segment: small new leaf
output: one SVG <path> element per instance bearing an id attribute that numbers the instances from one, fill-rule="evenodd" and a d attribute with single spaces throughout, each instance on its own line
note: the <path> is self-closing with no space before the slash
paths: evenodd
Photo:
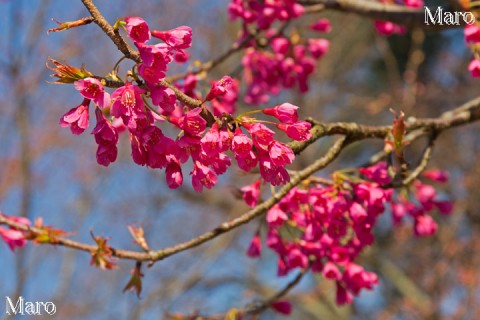
<path id="1" fill-rule="evenodd" d="M 76 82 L 76 81 L 90 77 L 95 77 L 92 73 L 85 69 L 83 65 L 80 69 L 76 67 L 65 64 L 51 58 L 49 58 L 47 64 L 47 68 L 55 72 L 51 77 L 59 78 L 57 80 L 50 83 L 57 84 L 67 84 Z M 53 63 L 53 66 L 49 65 L 48 62 Z"/>
<path id="2" fill-rule="evenodd" d="M 96 250 L 91 251 L 92 258 L 90 264 L 105 270 L 111 270 L 117 267 L 114 257 L 112 256 L 113 252 L 111 247 L 107 243 L 107 238 L 98 237 L 94 236 L 93 231 L 91 234 L 98 247 Z"/>
<path id="3" fill-rule="evenodd" d="M 136 267 L 130 271 L 132 275 L 129 281 L 123 290 L 123 292 L 130 290 L 136 293 L 138 298 L 140 298 L 140 296 L 142 289 L 142 279 L 141 279 L 144 275 L 141 271 L 141 266 L 142 266 L 141 262 L 137 262 Z"/>
<path id="4" fill-rule="evenodd" d="M 142 227 L 137 227 L 133 225 L 130 226 L 128 226 L 128 230 L 129 230 L 131 234 L 134 239 L 134 242 L 138 244 L 141 248 L 147 252 L 151 251 L 146 240 L 144 236 L 144 231 Z"/>
<path id="5" fill-rule="evenodd" d="M 41 232 L 30 230 L 28 234 L 26 235 L 26 239 L 30 240 L 38 244 L 47 243 L 53 243 L 53 244 L 58 242 L 58 238 L 70 234 L 65 231 L 60 229 L 56 229 L 50 226 L 44 226 L 42 217 L 35 220 L 34 227 Z"/>

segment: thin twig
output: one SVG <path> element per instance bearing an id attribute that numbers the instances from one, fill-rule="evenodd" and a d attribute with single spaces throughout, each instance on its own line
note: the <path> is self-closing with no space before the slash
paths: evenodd
<path id="1" fill-rule="evenodd" d="M 413 8 L 405 6 L 378 2 L 374 1 L 356 0 L 300 0 L 299 3 L 305 6 L 320 5 L 324 5 L 326 9 L 329 9 L 358 14 L 362 16 L 377 20 L 388 21 L 412 27 L 415 26 L 419 27 L 425 30 L 435 31 L 461 27 L 466 24 L 463 20 L 456 24 L 448 25 L 450 24 L 425 24 L 425 10 L 423 7 L 419 8 Z M 455 9 L 447 8 L 443 8 L 444 13 L 448 12 L 453 14 Z M 438 8 L 429 8 L 433 15 L 436 10 Z"/>
<path id="2" fill-rule="evenodd" d="M 349 142 L 346 137 L 340 137 L 323 157 L 317 160 L 312 164 L 301 171 L 288 183 L 266 201 L 258 205 L 235 219 L 223 223 L 211 230 L 188 241 L 166 248 L 148 253 L 111 248 L 113 256 L 120 258 L 141 261 L 157 261 L 178 253 L 200 245 L 218 236 L 245 224 L 264 213 L 278 202 L 294 187 L 313 173 L 325 167 L 335 159 Z M 64 246 L 83 251 L 91 252 L 96 250 L 98 246 L 78 242 L 62 237 L 57 237 L 54 243 L 49 244 Z M 37 233 L 43 233 L 44 231 L 34 227 L 27 226 L 11 221 L 0 215 L 0 224 L 8 225 L 22 231 Z"/>

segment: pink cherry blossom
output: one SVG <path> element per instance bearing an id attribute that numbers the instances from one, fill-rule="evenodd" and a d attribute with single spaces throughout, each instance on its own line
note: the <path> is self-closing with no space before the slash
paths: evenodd
<path id="1" fill-rule="evenodd" d="M 416 217 L 415 216 L 414 234 L 418 236 L 428 236 L 436 233 L 437 228 L 437 224 L 436 223 L 432 218 L 431 216 L 427 215 L 420 215 Z"/>
<path id="2" fill-rule="evenodd" d="M 315 59 L 319 59 L 320 58 L 327 53 L 330 47 L 330 43 L 329 40 L 325 39 L 309 39 L 308 42 L 308 49 L 310 53 Z"/>
<path id="3" fill-rule="evenodd" d="M 130 38 L 135 42 L 143 43 L 148 41 L 149 39 L 150 41 L 150 34 L 148 25 L 145 21 L 145 20 L 139 17 L 126 17 L 125 19 L 127 32 Z"/>
<path id="4" fill-rule="evenodd" d="M 408 7 L 419 8 L 424 6 L 424 1 L 422 0 L 404 0 L 405 5 Z"/>
<path id="5" fill-rule="evenodd" d="M 252 240 L 247 252 L 247 255 L 252 258 L 256 258 L 260 256 L 261 252 L 261 241 L 259 233 L 257 232 L 252 239 Z"/>
<path id="6" fill-rule="evenodd" d="M 162 110 L 158 110 L 163 114 L 169 114 L 173 112 L 175 108 L 176 98 L 174 91 L 170 88 L 158 85 L 159 86 L 148 86 L 150 92 L 150 96 L 154 105 L 158 106 Z"/>
<path id="7" fill-rule="evenodd" d="M 353 301 L 353 295 L 348 291 L 337 281 L 336 292 L 336 302 L 338 305 L 342 305 L 349 304 Z"/>
<path id="8" fill-rule="evenodd" d="M 476 59 L 474 59 L 469 63 L 468 67 L 468 71 L 469 70 L 472 76 L 472 77 L 476 78 L 480 77 L 480 60 Z"/>
<path id="9" fill-rule="evenodd" d="M 322 18 L 321 18 L 309 26 L 311 30 L 317 31 L 319 32 L 323 32 L 327 33 L 331 31 L 332 28 L 328 19 Z"/>
<path id="10" fill-rule="evenodd" d="M 171 157 L 170 158 L 166 167 L 165 173 L 167 184 L 171 189 L 175 189 L 181 186 L 183 182 L 183 176 L 180 164 L 175 158 Z"/>
<path id="11" fill-rule="evenodd" d="M 96 126 L 92 132 L 98 145 L 97 154 L 97 162 L 102 165 L 107 166 L 112 162 L 116 161 L 117 153 L 117 149 L 116 145 L 118 141 L 118 135 L 115 129 L 107 119 L 103 116 L 102 112 L 98 108 L 95 111 L 97 122 Z"/>
<path id="12" fill-rule="evenodd" d="M 64 114 L 58 123 L 63 127 L 69 126 L 72 133 L 78 135 L 84 132 L 87 127 L 88 129 L 89 123 L 89 109 L 90 99 L 84 99 L 82 103 L 78 106 L 69 110 L 65 115 Z"/>
<path id="13" fill-rule="evenodd" d="M 476 43 L 480 42 L 480 29 L 477 25 L 473 24 L 471 25 L 467 25 L 464 30 L 465 40 L 467 43 L 472 42 L 472 43 Z"/>
<path id="14" fill-rule="evenodd" d="M 273 116 L 279 120 L 280 122 L 288 124 L 292 124 L 298 121 L 298 117 L 297 110 L 299 107 L 291 104 L 289 103 L 283 103 L 283 104 L 276 106 L 273 108 L 267 108 L 263 110 L 263 113 L 268 115 Z"/>
<path id="15" fill-rule="evenodd" d="M 401 34 L 405 33 L 406 29 L 403 27 L 388 21 L 375 21 L 374 24 L 376 29 L 379 34 L 385 36 L 389 36 L 393 34 Z"/>
<path id="16" fill-rule="evenodd" d="M 223 76 L 219 81 L 213 82 L 210 90 L 205 99 L 205 101 L 209 101 L 221 96 L 225 95 L 232 86 L 233 82 L 232 78 L 228 76 Z"/>
<path id="17" fill-rule="evenodd" d="M 294 140 L 299 141 L 305 141 L 311 138 L 311 132 L 310 134 L 311 124 L 308 122 L 304 121 L 300 121 L 292 124 L 287 124 L 281 123 L 276 125 L 278 129 L 282 130 L 283 131 L 287 134 L 287 136 Z"/>
<path id="18" fill-rule="evenodd" d="M 151 35 L 162 40 L 171 47 L 176 50 L 189 48 L 191 46 L 192 38 L 192 29 L 187 26 L 181 26 L 174 29 L 166 31 L 162 31 L 152 30 Z"/>
<path id="19" fill-rule="evenodd" d="M 341 274 L 337 266 L 333 263 L 329 261 L 324 265 L 322 273 L 323 275 L 326 279 L 335 280 L 339 280 L 341 276 Z"/>
<path id="20" fill-rule="evenodd" d="M 20 248 L 24 246 L 26 243 L 25 235 L 22 231 L 10 229 L 6 229 L 2 227 L 0 227 L 0 235 L 4 241 L 13 252 L 16 248 Z"/>
<path id="21" fill-rule="evenodd" d="M 251 151 L 247 154 L 234 157 L 237 161 L 238 167 L 243 170 L 247 172 L 249 172 L 249 171 L 257 166 L 258 161 L 257 157 L 253 151 Z"/>
<path id="22" fill-rule="evenodd" d="M 280 301 L 276 301 L 271 303 L 270 305 L 272 309 L 281 314 L 286 315 L 290 315 L 292 311 L 292 307 L 290 303 L 290 302 L 282 300 Z"/>
<path id="23" fill-rule="evenodd" d="M 243 199 L 247 205 L 253 208 L 257 205 L 260 195 L 260 188 L 261 180 L 256 180 L 253 184 L 245 186 L 241 188 L 242 194 Z"/>
<path id="24" fill-rule="evenodd" d="M 203 137 L 201 140 L 201 146 L 203 151 L 207 156 L 214 157 L 220 153 L 221 151 L 221 146 L 222 142 L 220 138 L 220 134 L 217 123 L 215 123 L 207 132 Z"/>
<path id="25" fill-rule="evenodd" d="M 15 251 L 15 249 L 23 247 L 26 243 L 25 234 L 23 231 L 17 230 L 11 227 L 9 228 L 0 227 L 0 235 L 10 249 L 10 250 Z M 13 222 L 26 226 L 30 226 L 30 220 L 24 217 L 9 216 L 5 215 L 0 212 L 1 216 Z"/>
<path id="26" fill-rule="evenodd" d="M 109 106 L 111 98 L 109 93 L 105 92 L 104 87 L 98 79 L 92 78 L 84 78 L 86 79 L 79 80 L 74 83 L 75 88 L 77 89 L 84 98 L 92 100 L 101 108 Z"/>
<path id="27" fill-rule="evenodd" d="M 253 142 L 256 147 L 264 150 L 268 151 L 270 145 L 274 140 L 273 135 L 274 137 L 275 132 L 271 130 L 267 127 L 261 123 L 255 123 L 251 125 L 245 122 L 244 125 L 252 137 Z"/>
<path id="28" fill-rule="evenodd" d="M 277 205 L 274 206 L 268 210 L 266 217 L 267 222 L 270 226 L 275 227 L 282 226 L 283 222 L 288 220 L 288 217 L 286 213 Z"/>
<path id="29" fill-rule="evenodd" d="M 195 161 L 193 170 L 190 174 L 192 175 L 192 184 L 196 192 L 202 192 L 204 186 L 208 189 L 212 188 L 216 184 L 218 179 L 216 174 L 209 168 L 203 164 L 198 161 Z"/>
<path id="30" fill-rule="evenodd" d="M 115 90 L 111 96 L 113 101 L 112 106 L 110 111 L 112 115 L 116 117 L 120 117 L 125 115 L 130 117 L 134 115 L 135 112 L 143 112 L 144 106 L 143 100 L 141 96 L 146 91 L 128 82 L 125 85 Z"/>
<path id="31" fill-rule="evenodd" d="M 232 139 L 231 144 L 231 149 L 234 154 L 239 157 L 245 156 L 249 154 L 252 149 L 252 140 L 239 129 L 237 129 Z"/>
<path id="32" fill-rule="evenodd" d="M 269 149 L 269 156 L 273 164 L 273 165 L 277 166 L 282 167 L 288 164 L 291 164 L 295 158 L 295 156 L 291 148 L 286 145 L 282 143 L 277 141 L 274 141 L 270 144 Z"/>
<path id="33" fill-rule="evenodd" d="M 189 133 L 193 135 L 199 135 L 205 131 L 206 127 L 206 120 L 199 115 L 202 111 L 202 108 L 198 107 L 189 111 L 180 119 L 179 123 L 179 127 Z"/>
<path id="34" fill-rule="evenodd" d="M 424 177 L 437 182 L 443 183 L 447 182 L 449 178 L 449 174 L 447 172 L 440 170 L 436 169 L 432 169 L 423 172 L 422 175 Z"/>
<path id="35" fill-rule="evenodd" d="M 142 66 L 150 67 L 155 64 L 155 71 L 164 73 L 168 69 L 168 65 L 172 60 L 172 53 L 171 48 L 167 45 L 163 43 L 159 43 L 154 45 L 148 45 L 141 43 L 135 43 L 139 51 L 142 62 Z"/>
<path id="36" fill-rule="evenodd" d="M 277 37 L 272 40 L 270 45 L 271 45 L 273 52 L 283 55 L 287 54 L 289 49 L 290 43 L 288 39 L 284 37 Z"/>

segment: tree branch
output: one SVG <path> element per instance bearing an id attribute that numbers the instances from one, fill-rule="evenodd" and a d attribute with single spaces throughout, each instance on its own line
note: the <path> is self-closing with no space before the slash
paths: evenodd
<path id="1" fill-rule="evenodd" d="M 388 21 L 411 27 L 419 27 L 425 30 L 432 31 L 436 31 L 461 27 L 467 24 L 463 20 L 459 21 L 459 25 L 449 25 L 445 24 L 441 25 L 425 24 L 425 8 L 413 8 L 400 5 L 383 3 L 374 1 L 356 0 L 302 0 L 298 2 L 305 6 L 322 5 L 327 9 L 329 9 L 352 13 L 377 20 Z M 454 14 L 454 9 L 448 8 L 443 9 L 444 13 L 449 12 Z M 432 14 L 438 9 L 436 8 L 429 8 Z"/>

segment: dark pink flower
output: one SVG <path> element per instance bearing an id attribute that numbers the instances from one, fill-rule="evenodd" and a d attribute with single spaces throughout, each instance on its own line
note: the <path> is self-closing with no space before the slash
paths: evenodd
<path id="1" fill-rule="evenodd" d="M 177 50 L 174 55 L 174 58 L 175 62 L 180 63 L 184 63 L 188 61 L 189 57 L 189 55 L 187 51 L 181 50 Z"/>
<path id="2" fill-rule="evenodd" d="M 125 19 L 127 32 L 130 38 L 135 42 L 143 43 L 148 41 L 149 39 L 150 41 L 150 34 L 148 24 L 142 18 L 138 17 L 126 17 Z"/>
<path id="3" fill-rule="evenodd" d="M 467 25 L 464 30 L 465 40 L 467 43 L 471 42 L 476 43 L 480 42 L 480 29 L 477 25 L 473 24 L 471 25 Z"/>
<path id="4" fill-rule="evenodd" d="M 469 64 L 468 68 L 471 73 L 472 77 L 478 78 L 479 76 L 480 78 L 480 60 L 476 59 L 473 59 Z"/>
<path id="5" fill-rule="evenodd" d="M 297 110 L 299 107 L 291 104 L 289 103 L 283 103 L 283 104 L 276 106 L 273 108 L 267 108 L 263 110 L 263 113 L 274 117 L 278 119 L 280 122 L 288 124 L 292 124 L 298 121 L 298 117 Z"/>
<path id="6" fill-rule="evenodd" d="M 100 109 L 96 109 L 95 111 L 97 122 L 96 126 L 92 132 L 98 145 L 97 154 L 97 162 L 102 165 L 107 166 L 112 162 L 116 161 L 117 153 L 117 149 L 116 145 L 118 141 L 118 135 L 115 129 L 107 119 L 103 115 Z"/>
<path id="7" fill-rule="evenodd" d="M 257 232 L 252 239 L 251 243 L 247 251 L 247 255 L 250 257 L 255 258 L 259 257 L 261 253 L 261 241 L 259 233 Z"/>
<path id="8" fill-rule="evenodd" d="M 204 186 L 208 189 L 212 188 L 216 184 L 218 179 L 216 174 L 209 168 L 198 161 L 195 161 L 193 170 L 190 174 L 192 175 L 192 184 L 196 192 L 202 192 Z"/>
<path id="9" fill-rule="evenodd" d="M 165 75 L 166 67 L 167 66 L 162 63 L 157 62 L 159 61 L 155 61 L 149 66 L 148 66 L 142 63 L 138 65 L 138 71 L 139 73 L 146 82 L 148 84 L 152 87 L 156 85 L 161 81 L 165 79 Z"/>
<path id="10" fill-rule="evenodd" d="M 238 97 L 240 86 L 240 82 L 236 79 L 232 79 L 232 85 L 224 95 L 216 97 L 216 99 L 211 100 L 211 103 L 213 110 L 214 115 L 218 117 L 224 114 L 231 114 L 235 113 L 236 109 L 236 104 Z"/>
<path id="11" fill-rule="evenodd" d="M 26 243 L 25 234 L 23 231 L 17 230 L 13 228 L 6 228 L 0 227 L 0 235 L 5 242 L 12 251 L 16 251 L 14 249 L 23 247 Z M 30 220 L 24 217 L 9 216 L 5 215 L 0 212 L 0 215 L 7 219 L 25 226 L 30 226 Z"/>
<path id="12" fill-rule="evenodd" d="M 92 100 L 101 108 L 109 106 L 111 98 L 109 93 L 105 92 L 104 87 L 98 79 L 92 78 L 84 78 L 86 79 L 79 80 L 74 83 L 75 88 L 79 91 L 84 98 Z"/>
<path id="13" fill-rule="evenodd" d="M 310 29 L 315 31 L 322 32 L 326 32 L 326 33 L 330 32 L 332 28 L 328 19 L 323 18 L 318 20 L 317 21 L 310 25 Z"/>
<path id="14" fill-rule="evenodd" d="M 274 141 L 270 144 L 269 149 L 269 156 L 273 164 L 273 165 L 277 166 L 282 167 L 288 164 L 291 164 L 295 158 L 295 156 L 291 148 L 286 145 L 282 143 L 277 141 Z"/>
<path id="15" fill-rule="evenodd" d="M 308 267 L 308 258 L 301 250 L 297 248 L 294 248 L 289 250 L 286 257 L 288 262 L 288 268 L 292 269 L 297 268 L 304 268 Z"/>
<path id="16" fill-rule="evenodd" d="M 170 47 L 163 43 L 152 45 L 148 45 L 141 43 L 135 43 L 139 51 L 141 60 L 142 60 L 142 65 L 149 67 L 155 64 L 155 69 L 160 72 L 164 72 L 168 70 L 168 65 L 172 60 L 172 53 Z"/>
<path id="17" fill-rule="evenodd" d="M 255 123 L 252 125 L 244 123 L 244 125 L 252 137 L 253 142 L 256 147 L 265 150 L 263 151 L 268 151 L 270 144 L 274 141 L 273 137 L 275 132 L 271 130 L 267 127 L 261 123 Z"/>
<path id="18" fill-rule="evenodd" d="M 283 131 L 287 134 L 287 136 L 294 140 L 299 141 L 305 141 L 311 138 L 311 132 L 310 134 L 311 124 L 308 122 L 304 121 L 300 121 L 292 124 L 287 124 L 281 123 L 276 125 L 278 129 L 282 130 Z"/>
<path id="19" fill-rule="evenodd" d="M 427 203 L 432 203 L 434 199 L 436 196 L 436 191 L 434 187 L 430 185 L 420 183 L 418 180 L 415 184 L 416 191 L 415 194 L 419 201 L 424 205 L 429 204 Z"/>
<path id="20" fill-rule="evenodd" d="M 25 235 L 22 231 L 10 229 L 6 229 L 2 227 L 0 227 L 0 235 L 3 239 L 6 244 L 7 244 L 11 251 L 15 251 L 16 248 L 20 248 L 24 246 L 26 243 Z"/>
<path id="21" fill-rule="evenodd" d="M 446 215 L 451 214 L 453 210 L 453 206 L 454 206 L 452 201 L 434 201 L 434 204 L 441 213 Z"/>
<path id="22" fill-rule="evenodd" d="M 284 37 L 277 37 L 272 40 L 270 45 L 271 45 L 273 52 L 284 55 L 287 54 L 289 49 L 290 43 L 288 39 Z"/>
<path id="23" fill-rule="evenodd" d="M 363 206 L 356 202 L 353 202 L 349 210 L 351 218 L 352 218 L 355 223 L 359 223 L 366 219 L 368 216 L 367 212 L 366 211 L 363 207 Z"/>
<path id="24" fill-rule="evenodd" d="M 169 156 L 169 160 L 165 170 L 166 181 L 169 188 L 174 189 L 175 189 L 182 185 L 183 181 L 183 176 L 180 164 L 179 163 L 175 158 Z"/>
<path id="25" fill-rule="evenodd" d="M 254 152 L 250 151 L 249 153 L 245 155 L 237 156 L 235 158 L 240 169 L 245 170 L 243 171 L 249 172 L 249 171 L 257 166 L 258 160 Z"/>
<path id="26" fill-rule="evenodd" d="M 336 302 L 338 305 L 342 305 L 349 304 L 353 301 L 353 295 L 342 286 L 339 281 L 337 281 L 336 290 Z"/>
<path id="27" fill-rule="evenodd" d="M 341 276 L 341 274 L 337 266 L 333 263 L 329 261 L 328 262 L 324 264 L 323 271 L 322 270 L 323 275 L 326 279 L 335 280 L 339 280 Z"/>
<path id="28" fill-rule="evenodd" d="M 422 176 L 429 179 L 437 182 L 444 183 L 448 181 L 449 177 L 448 173 L 444 171 L 436 169 L 430 169 L 432 170 L 428 170 L 422 173 Z"/>
<path id="29" fill-rule="evenodd" d="M 82 104 L 70 110 L 60 119 L 59 124 L 63 127 L 70 126 L 71 133 L 78 135 L 84 132 L 89 125 L 89 107 L 90 99 L 84 99 Z"/>
<path id="30" fill-rule="evenodd" d="M 270 305 L 272 309 L 281 314 L 286 315 L 290 315 L 292 311 L 292 307 L 290 303 L 290 302 L 282 300 L 283 301 L 276 301 L 271 303 Z"/>
<path id="31" fill-rule="evenodd" d="M 134 112 L 143 112 L 144 108 L 144 104 L 141 96 L 146 91 L 128 82 L 125 85 L 117 89 L 113 92 L 112 97 L 113 103 L 110 111 L 113 116 L 118 118 L 125 115 L 128 116 L 132 116 Z M 127 123 L 127 127 L 129 127 Z"/>
<path id="32" fill-rule="evenodd" d="M 257 205 L 260 195 L 260 188 L 261 180 L 256 180 L 253 184 L 245 186 L 241 188 L 242 194 L 243 199 L 247 205 L 253 208 Z"/>
<path id="33" fill-rule="evenodd" d="M 250 152 L 252 149 L 252 140 L 239 129 L 237 129 L 232 139 L 231 144 L 231 149 L 234 154 L 239 157 L 247 156 Z"/>
<path id="34" fill-rule="evenodd" d="M 265 181 L 270 182 L 274 186 L 278 186 L 287 183 L 290 179 L 288 172 L 283 167 L 275 166 L 270 158 L 266 155 L 259 156 L 260 173 L 262 177 Z"/>
<path id="35" fill-rule="evenodd" d="M 178 50 L 179 49 L 186 49 L 191 46 L 192 38 L 192 29 L 187 26 L 181 26 L 174 29 L 167 31 L 162 31 L 152 30 L 151 35 L 162 40 L 168 45 L 174 49 Z"/>
<path id="36" fill-rule="evenodd" d="M 424 1 L 422 0 L 404 0 L 405 5 L 408 7 L 419 8 L 424 6 Z"/>
<path id="37" fill-rule="evenodd" d="M 225 154 L 224 153 L 220 153 L 213 157 L 208 159 L 207 162 L 216 174 L 219 175 L 225 173 L 230 165 L 231 165 L 231 161 L 229 157 Z"/>
<path id="38" fill-rule="evenodd" d="M 406 29 L 403 27 L 388 21 L 375 21 L 374 24 L 376 29 L 379 34 L 385 36 L 389 36 L 393 34 L 401 34 L 405 33 Z"/>
<path id="39" fill-rule="evenodd" d="M 330 45 L 330 44 L 329 40 L 325 39 L 309 39 L 308 42 L 308 48 L 311 55 L 316 59 L 317 59 L 321 58 L 324 54 L 328 52 Z"/>
<path id="40" fill-rule="evenodd" d="M 195 136 L 201 134 L 206 128 L 206 121 L 200 114 L 203 108 L 199 107 L 189 111 L 180 119 L 179 123 L 179 127 L 185 131 Z"/>
<path id="41" fill-rule="evenodd" d="M 221 144 L 222 142 L 220 138 L 220 135 L 217 122 L 216 124 L 215 122 L 212 126 L 203 137 L 201 140 L 201 146 L 203 151 L 207 156 L 212 157 L 216 157 L 221 151 Z"/>
<path id="42" fill-rule="evenodd" d="M 288 217 L 287 214 L 278 206 L 280 205 L 275 205 L 270 209 L 269 209 L 266 216 L 266 220 L 270 227 L 278 227 L 282 225 L 284 221 L 288 221 Z"/>
<path id="43" fill-rule="evenodd" d="M 210 90 L 205 99 L 205 101 L 209 101 L 221 96 L 225 95 L 232 86 L 233 82 L 232 78 L 228 76 L 223 76 L 219 81 L 213 82 Z"/>
<path id="44" fill-rule="evenodd" d="M 381 185 L 383 185 L 387 184 L 391 182 L 391 178 L 388 173 L 388 169 L 387 164 L 386 162 L 380 162 L 370 167 L 360 168 L 359 171 L 360 173 L 375 182 Z"/>
<path id="45" fill-rule="evenodd" d="M 437 229 L 437 225 L 435 221 L 433 220 L 431 216 L 427 215 L 419 215 L 415 217 L 414 226 L 414 234 L 418 236 L 429 236 L 435 234 Z"/>
<path id="46" fill-rule="evenodd" d="M 161 108 L 161 113 L 169 114 L 173 112 L 175 108 L 176 96 L 173 90 L 167 87 L 161 86 L 148 86 L 150 92 L 150 96 L 153 104 Z"/>

